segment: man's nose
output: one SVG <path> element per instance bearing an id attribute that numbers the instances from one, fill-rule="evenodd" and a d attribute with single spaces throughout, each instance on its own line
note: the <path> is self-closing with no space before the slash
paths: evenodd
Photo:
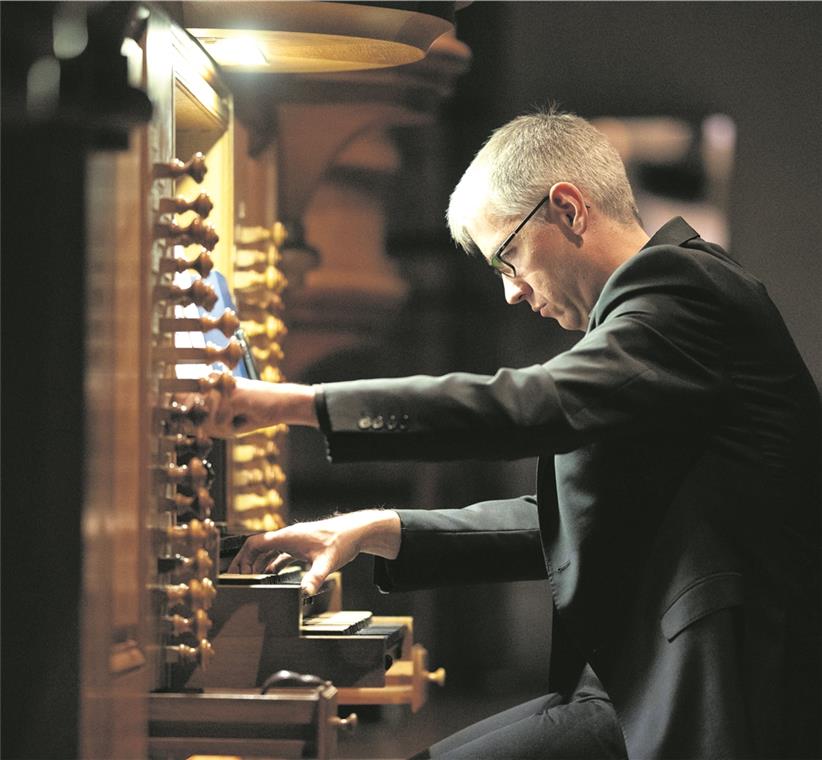
<path id="1" fill-rule="evenodd" d="M 503 277 L 504 294 L 506 302 L 512 306 L 522 301 L 526 294 L 528 287 L 524 281 L 518 278 L 514 279 L 506 277 Z"/>

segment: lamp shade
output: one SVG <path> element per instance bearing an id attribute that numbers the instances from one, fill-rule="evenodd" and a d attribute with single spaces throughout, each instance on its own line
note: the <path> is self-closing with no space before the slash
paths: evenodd
<path id="1" fill-rule="evenodd" d="M 285 73 L 307 73 L 377 69 L 421 61 L 434 39 L 453 29 L 454 2 L 401 3 L 335 2 L 251 2 L 235 1 L 223 2 L 189 0 L 181 4 L 183 24 L 225 70 Z"/>

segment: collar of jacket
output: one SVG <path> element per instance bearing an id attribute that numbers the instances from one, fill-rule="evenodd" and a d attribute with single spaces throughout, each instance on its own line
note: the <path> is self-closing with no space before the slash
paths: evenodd
<path id="1" fill-rule="evenodd" d="M 651 247 L 659 245 L 670 245 L 679 246 L 694 238 L 699 237 L 699 233 L 690 226 L 680 215 L 671 219 L 658 230 L 640 250 L 644 250 Z"/>
<path id="2" fill-rule="evenodd" d="M 665 223 L 646 243 L 638 252 L 639 253 L 652 247 L 664 245 L 680 246 L 693 239 L 699 237 L 699 233 L 695 230 L 681 217 L 677 216 Z M 598 324 L 599 320 L 595 316 L 602 301 L 602 294 L 607 292 L 611 283 L 620 275 L 623 270 L 631 265 L 636 257 L 631 257 L 614 270 L 606 282 L 600 295 L 589 314 L 589 321 L 586 334 Z"/>

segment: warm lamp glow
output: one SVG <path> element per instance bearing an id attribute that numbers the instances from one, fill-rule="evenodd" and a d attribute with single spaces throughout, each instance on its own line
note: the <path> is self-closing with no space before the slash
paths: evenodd
<path id="1" fill-rule="evenodd" d="M 187 30 L 199 40 L 217 63 L 227 70 L 274 71 L 281 73 L 309 73 L 374 69 L 416 62 L 424 57 L 424 52 L 413 46 L 401 43 L 350 36 L 296 32 L 268 32 L 255 30 L 252 37 L 247 31 L 236 32 L 222 29 L 194 29 Z"/>
<path id="2" fill-rule="evenodd" d="M 200 37 L 200 41 L 213 59 L 225 67 L 241 67 L 245 68 L 266 67 L 267 59 L 256 40 L 252 36 L 244 35 L 219 38 L 220 37 Z"/>
<path id="3" fill-rule="evenodd" d="M 453 13 L 452 3 L 407 3 L 408 8 L 382 7 L 380 3 L 332 2 L 242 2 L 207 2 L 188 0 L 181 5 L 184 24 L 189 32 L 200 41 L 214 59 L 225 69 L 280 73 L 310 73 L 352 71 L 397 66 L 422 60 L 434 40 L 454 28 L 447 18 L 416 10 L 419 4 Z"/>

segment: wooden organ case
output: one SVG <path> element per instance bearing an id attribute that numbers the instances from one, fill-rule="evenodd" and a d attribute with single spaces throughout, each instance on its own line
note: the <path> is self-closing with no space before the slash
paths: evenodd
<path id="1" fill-rule="evenodd" d="M 289 232 L 275 221 L 279 210 L 272 175 L 279 159 L 274 149 L 248 159 L 248 134 L 235 119 L 232 92 L 203 48 L 156 5 L 135 6 L 131 12 L 123 47 L 131 86 L 146 93 L 153 107 L 150 122 L 132 128 L 127 150 L 90 152 L 86 185 L 87 273 L 86 439 L 80 651 L 79 756 L 182 758 L 197 753 L 269 757 L 334 757 L 339 727 L 353 727 L 357 718 L 338 716 L 338 705 L 405 704 L 419 710 L 430 681 L 442 682 L 445 672 L 428 673 L 425 650 L 413 641 L 413 619 L 342 612 L 339 573 L 331 577 L 316 598 L 304 600 L 295 577 L 221 578 L 221 541 L 225 535 L 279 528 L 286 518 L 285 477 L 280 459 L 286 431 L 281 425 L 231 442 L 209 441 L 198 430 L 203 413 L 196 394 L 228 391 L 235 372 L 278 382 L 287 320 L 281 295 L 288 283 L 279 251 Z"/>

